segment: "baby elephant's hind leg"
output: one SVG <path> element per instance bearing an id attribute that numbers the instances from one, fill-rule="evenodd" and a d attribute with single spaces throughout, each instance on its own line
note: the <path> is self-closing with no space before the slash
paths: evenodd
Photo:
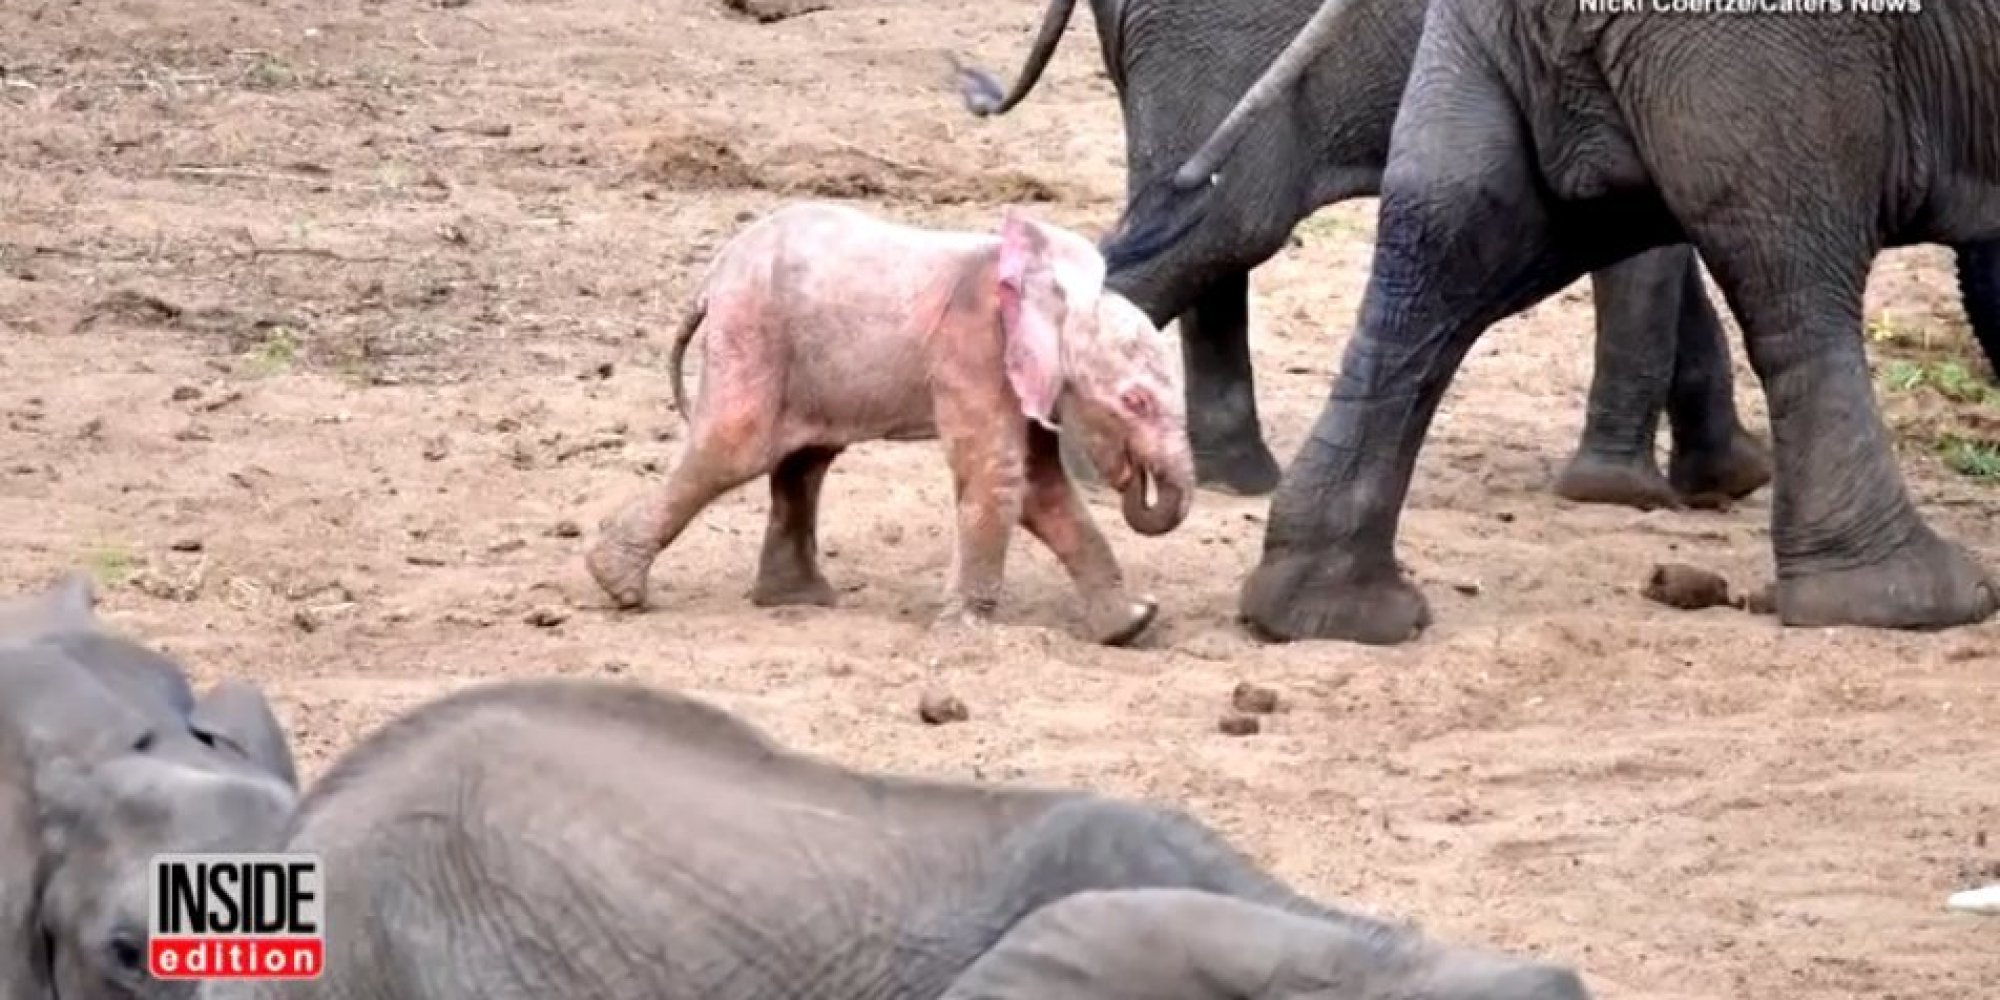
<path id="1" fill-rule="evenodd" d="M 818 567 L 817 518 L 821 489 L 833 461 L 844 449 L 814 446 L 796 450 L 779 462 L 770 475 L 771 505 L 755 583 L 751 595 L 752 603 L 761 607 L 804 605 L 830 607 L 836 603 L 835 592 Z"/>
<path id="2" fill-rule="evenodd" d="M 650 568 L 659 553 L 675 541 L 695 515 L 720 496 L 769 470 L 768 423 L 760 414 L 747 414 L 714 431 L 697 430 L 663 484 L 637 495 L 602 523 L 600 537 L 584 559 L 591 577 L 623 608 L 638 608 L 645 603 Z"/>
<path id="3" fill-rule="evenodd" d="M 1155 620 L 1158 605 L 1150 599 L 1135 601 L 1126 592 L 1121 571 L 1109 543 L 1095 523 L 1063 465 L 1057 435 L 1039 426 L 1030 428 L 1027 492 L 1022 510 L 1022 524 L 1055 554 L 1083 596 L 1086 630 L 1091 641 L 1114 646 L 1129 644 Z"/>

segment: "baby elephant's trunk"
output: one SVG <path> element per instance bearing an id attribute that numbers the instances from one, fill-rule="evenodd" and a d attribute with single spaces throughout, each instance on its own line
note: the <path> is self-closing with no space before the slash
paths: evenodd
<path id="1" fill-rule="evenodd" d="M 1175 529 L 1185 520 L 1190 508 L 1191 491 L 1171 478 L 1156 479 L 1144 464 L 1140 464 L 1122 494 L 1122 512 L 1126 521 L 1135 531 L 1148 536 L 1163 535 Z M 1154 495 L 1149 504 L 1147 496 L 1149 484 Z"/>

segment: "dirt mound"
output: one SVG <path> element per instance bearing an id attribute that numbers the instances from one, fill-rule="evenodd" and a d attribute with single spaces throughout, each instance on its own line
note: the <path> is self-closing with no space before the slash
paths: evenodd
<path id="1" fill-rule="evenodd" d="M 720 6 L 727 11 L 765 24 L 772 23 L 831 9 L 831 5 L 821 0 L 720 0 Z"/>
<path id="2" fill-rule="evenodd" d="M 644 149 L 634 173 L 638 180 L 672 190 L 696 190 L 758 186 L 756 171 L 741 157 L 733 143 L 721 137 L 696 130 L 679 130 L 658 136 Z"/>
<path id="3" fill-rule="evenodd" d="M 855 199 L 873 198 L 939 205 L 970 203 L 1047 203 L 1063 201 L 1067 195 L 1058 185 L 1015 169 L 969 171 L 952 165 L 903 159 L 873 152 L 836 138 L 790 142 L 759 149 L 723 124 L 693 121 L 669 127 L 647 143 L 630 175 L 635 182 L 673 191 L 755 189 L 791 196 Z"/>

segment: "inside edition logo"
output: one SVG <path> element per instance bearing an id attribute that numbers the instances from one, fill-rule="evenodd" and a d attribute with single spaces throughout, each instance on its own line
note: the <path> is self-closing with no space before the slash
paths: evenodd
<path id="1" fill-rule="evenodd" d="M 154 979 L 314 979 L 320 974 L 324 955 L 324 904 L 322 871 L 316 854 L 169 854 L 154 857 L 149 895 L 148 969 Z"/>

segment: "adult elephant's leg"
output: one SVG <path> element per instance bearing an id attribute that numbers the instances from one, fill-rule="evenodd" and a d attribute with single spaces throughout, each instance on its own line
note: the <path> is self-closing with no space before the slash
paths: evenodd
<path id="1" fill-rule="evenodd" d="M 1698 508 L 1718 508 L 1752 493 L 1771 481 L 1771 462 L 1768 447 L 1743 426 L 1735 404 L 1734 375 L 1723 328 L 1706 292 L 1697 260 L 1690 246 L 1681 273 L 1683 289 L 1676 333 L 1677 347 L 1667 410 L 1672 440 L 1669 479 L 1685 505 Z"/>
<path id="2" fill-rule="evenodd" d="M 1177 320 L 1182 350 L 1189 440 L 1193 450 L 1198 484 L 1219 492 L 1242 496 L 1265 496 L 1275 488 L 1282 472 L 1264 439 L 1256 401 L 1248 332 L 1248 271 L 1238 271 L 1212 281 Z M 1065 435 L 1062 447 L 1063 465 L 1078 482 L 1098 483 L 1088 458 L 1074 439 Z"/>
<path id="3" fill-rule="evenodd" d="M 1865 284 L 1876 253 L 1883 179 L 1894 176 L 1895 116 L 1875 77 L 1803 45 L 1774 22 L 1745 22 L 1731 31 L 1765 34 L 1757 61 L 1734 57 L 1740 47 L 1682 45 L 1672 71 L 1645 82 L 1679 90 L 1629 102 L 1640 151 L 1669 208 L 1680 219 L 1743 327 L 1749 358 L 1762 384 L 1770 412 L 1775 462 L 1771 534 L 1776 566 L 1776 611 L 1788 625 L 1942 628 L 1982 621 L 1996 611 L 1995 585 L 1965 550 L 1935 533 L 1912 504 L 1875 399 L 1861 330 Z M 1745 99 L 1764 81 L 1830 73 L 1825 84 L 1782 106 Z M 1723 118 L 1685 113 L 1688 107 L 1716 108 Z M 1816 154 L 1826 148 L 1844 150 L 1836 160 Z"/>
<path id="4" fill-rule="evenodd" d="M 1659 468 L 1655 454 L 1658 420 L 1674 377 L 1677 345 L 1673 321 L 1682 312 L 1682 258 L 1692 259 L 1692 251 L 1682 246 L 1652 250 L 1592 274 L 1596 321 L 1594 369 L 1588 397 L 1585 425 L 1575 452 L 1553 487 L 1558 495 L 1577 502 L 1626 505 L 1644 510 L 1677 505 L 1677 497 Z"/>
<path id="5" fill-rule="evenodd" d="M 1400 575 L 1393 549 L 1417 456 L 1439 402 L 1468 350 L 1490 325 L 1539 301 L 1582 275 L 1593 264 L 1561 252 L 1550 212 L 1539 198 L 1518 115 L 1485 62 L 1461 58 L 1466 43 L 1451 20 L 1433 17 L 1415 62 L 1382 187 L 1376 246 L 1360 317 L 1329 399 L 1273 497 L 1260 562 L 1242 588 L 1238 606 L 1248 627 L 1268 639 L 1332 638 L 1385 645 L 1412 639 L 1431 619 L 1423 594 Z"/>
<path id="6" fill-rule="evenodd" d="M 1185 372 L 1189 440 L 1192 445 L 1198 484 L 1240 496 L 1266 496 L 1277 487 L 1282 471 L 1263 437 L 1255 392 L 1254 375 L 1249 343 L 1249 271 L 1237 271 L 1213 281 L 1179 321 Z"/>
<path id="7" fill-rule="evenodd" d="M 1996 382 L 2000 384 L 2000 240 L 1956 245 L 1955 251 L 1961 297 L 1968 321 Z"/>
<path id="8" fill-rule="evenodd" d="M 1727 224 L 1712 229 L 1702 248 L 1745 326 L 1748 348 L 1770 404 L 1777 466 L 1771 533 L 1777 569 L 1776 610 L 1784 624 L 1938 628 L 1984 621 L 1997 608 L 1994 584 L 1962 548 L 1939 537 L 1915 510 L 1902 479 L 1870 384 L 1861 334 L 1862 295 L 1870 254 L 1865 246 L 1814 254 L 1814 267 L 1796 259 L 1794 246 L 1827 245 L 1798 233 L 1769 233 Z"/>

